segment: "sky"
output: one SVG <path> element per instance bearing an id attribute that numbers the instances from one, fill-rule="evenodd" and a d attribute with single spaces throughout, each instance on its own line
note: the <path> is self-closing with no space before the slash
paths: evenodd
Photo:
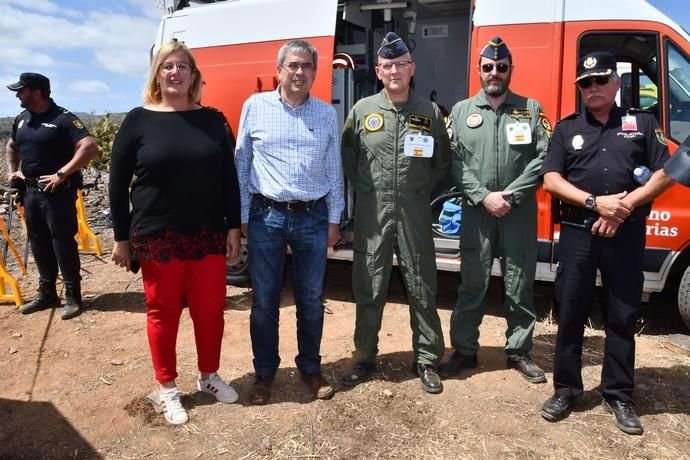
<path id="1" fill-rule="evenodd" d="M 102 114 L 110 112 L 125 112 L 141 104 L 141 93 L 147 73 L 149 51 L 156 35 L 159 20 L 164 11 L 157 6 L 163 0 L 0 0 L 0 111 L 0 117 L 14 116 L 21 110 L 13 92 L 5 89 L 6 85 L 17 81 L 20 73 L 30 71 L 41 73 L 51 78 L 52 95 L 58 104 L 75 112 Z M 687 6 L 687 0 L 648 0 L 655 6 L 690 32 L 690 10 Z"/>

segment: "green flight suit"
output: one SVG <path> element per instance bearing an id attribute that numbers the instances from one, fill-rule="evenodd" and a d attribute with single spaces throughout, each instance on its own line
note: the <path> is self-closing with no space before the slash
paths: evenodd
<path id="1" fill-rule="evenodd" d="M 356 303 L 355 359 L 360 362 L 373 362 L 378 351 L 378 334 L 381 325 L 383 309 L 388 291 L 394 252 L 400 266 L 409 299 L 415 363 L 436 366 L 444 351 L 443 333 L 436 307 L 436 286 L 437 280 L 430 200 L 430 194 L 433 187 L 447 172 L 450 160 L 449 139 L 443 118 L 436 104 L 417 95 L 410 91 L 408 102 L 392 105 L 382 92 L 358 101 L 351 111 L 345 123 L 342 142 L 342 152 L 344 171 L 356 191 L 354 218 L 353 292 Z M 410 157 L 404 155 L 404 143 L 406 134 L 420 134 L 433 136 L 434 146 L 432 158 Z"/>
<path id="2" fill-rule="evenodd" d="M 452 163 L 453 176 L 461 182 L 463 193 L 461 245 L 461 281 L 456 305 L 451 316 L 450 332 L 452 344 L 461 355 L 475 355 L 478 349 L 479 329 L 485 310 L 484 300 L 489 283 L 494 258 L 500 257 L 505 289 L 505 304 L 507 324 L 505 351 L 509 359 L 527 356 L 532 347 L 532 336 L 537 317 L 533 303 L 533 288 L 537 258 L 537 206 L 535 193 L 540 183 L 539 172 L 547 150 L 551 127 L 538 102 L 509 92 L 504 103 L 494 112 L 482 89 L 475 96 L 455 104 L 450 115 L 451 143 L 454 152 Z M 513 205 L 508 214 L 501 218 L 492 217 L 485 209 L 481 201 L 492 191 L 513 190 Z M 529 124 L 531 142 L 522 145 L 510 144 L 506 126 L 515 123 Z M 512 140 L 526 142 L 529 138 L 515 136 Z"/>

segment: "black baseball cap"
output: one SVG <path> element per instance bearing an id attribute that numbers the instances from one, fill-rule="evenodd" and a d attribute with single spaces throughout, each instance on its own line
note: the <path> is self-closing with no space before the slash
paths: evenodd
<path id="1" fill-rule="evenodd" d="M 616 60 L 613 54 L 606 52 L 595 52 L 586 55 L 578 62 L 577 69 L 577 76 L 575 82 L 590 76 L 611 76 L 616 70 Z"/>
<path id="2" fill-rule="evenodd" d="M 48 78 L 41 74 L 29 72 L 21 74 L 18 82 L 6 86 L 10 91 L 18 91 L 23 88 L 26 87 L 43 90 L 46 92 L 50 92 L 50 82 Z"/>

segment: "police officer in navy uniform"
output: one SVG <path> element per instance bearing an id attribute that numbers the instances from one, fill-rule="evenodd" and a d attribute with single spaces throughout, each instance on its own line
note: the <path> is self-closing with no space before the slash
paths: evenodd
<path id="1" fill-rule="evenodd" d="M 6 146 L 6 158 L 8 169 L 8 178 L 12 184 L 22 179 L 26 185 L 24 204 L 26 222 L 31 247 L 40 277 L 37 297 L 32 301 L 21 306 L 20 313 L 27 314 L 61 305 L 56 286 L 59 265 L 65 287 L 65 301 L 61 315 L 62 319 L 70 319 L 81 313 L 80 262 L 75 236 L 78 228 L 75 202 L 77 189 L 81 184 L 81 168 L 87 165 L 98 149 L 96 143 L 78 117 L 67 110 L 56 105 L 50 97 L 50 83 L 48 77 L 35 73 L 22 73 L 18 82 L 7 86 L 16 96 L 25 110 L 15 118 L 11 137 Z"/>
<path id="2" fill-rule="evenodd" d="M 575 399 L 583 392 L 581 361 L 584 326 L 590 311 L 598 269 L 601 274 L 604 298 L 605 339 L 601 389 L 604 408 L 613 414 L 617 427 L 629 434 L 641 434 L 643 430 L 640 420 L 633 409 L 634 367 L 635 348 L 634 327 L 639 314 L 643 283 L 643 259 L 645 244 L 646 218 L 651 208 L 651 201 L 674 183 L 662 170 L 668 155 L 665 138 L 654 116 L 649 112 L 638 110 L 623 111 L 615 104 L 615 96 L 621 84 L 617 74 L 615 57 L 611 53 L 597 52 L 586 56 L 578 62 L 576 83 L 586 108 L 584 114 L 575 113 L 563 119 L 555 129 L 542 170 L 545 189 L 561 201 L 561 223 L 556 291 L 559 307 L 559 321 L 555 353 L 553 377 L 555 394 L 543 404 L 541 414 L 546 420 L 557 421 L 567 416 Z M 644 185 L 637 183 L 633 172 L 636 167 L 646 167 L 655 172 Z"/>

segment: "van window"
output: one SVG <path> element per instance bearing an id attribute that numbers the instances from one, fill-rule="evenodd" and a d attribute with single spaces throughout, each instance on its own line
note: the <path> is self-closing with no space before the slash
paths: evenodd
<path id="1" fill-rule="evenodd" d="M 597 51 L 610 51 L 617 59 L 617 72 L 621 79 L 621 88 L 616 98 L 617 104 L 624 110 L 631 108 L 640 108 L 652 111 L 660 122 L 660 90 L 659 62 L 660 44 L 659 35 L 655 33 L 638 32 L 610 31 L 597 31 L 583 34 L 580 39 L 579 46 L 579 57 Z M 584 104 L 580 99 L 580 111 L 584 110 Z"/>
<path id="2" fill-rule="evenodd" d="M 690 134 L 690 62 L 687 56 L 671 42 L 666 40 L 666 54 L 667 60 L 666 67 L 668 71 L 668 104 L 666 105 L 667 117 L 670 122 L 670 135 L 672 139 L 678 143 L 682 143 Z"/>

